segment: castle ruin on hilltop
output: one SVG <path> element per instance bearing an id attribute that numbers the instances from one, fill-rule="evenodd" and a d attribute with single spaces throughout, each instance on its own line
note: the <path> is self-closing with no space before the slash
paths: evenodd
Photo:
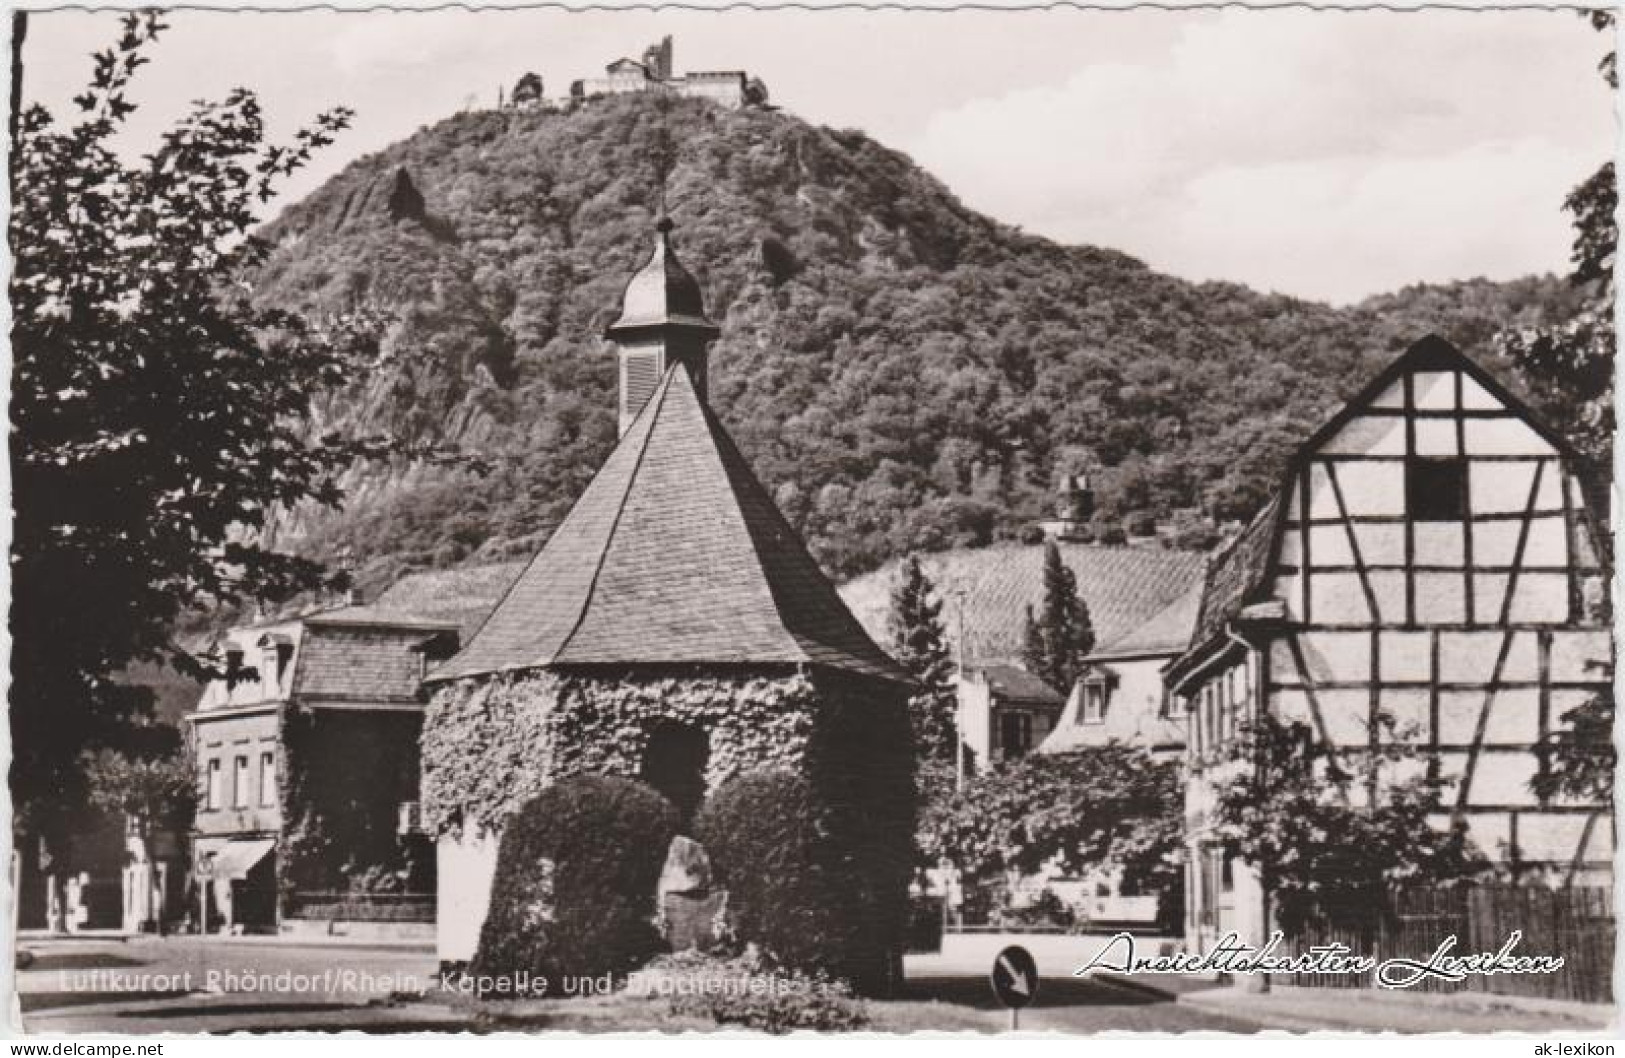
<path id="1" fill-rule="evenodd" d="M 660 42 L 645 49 L 641 61 L 624 56 L 607 65 L 605 77 L 578 80 L 571 83 L 569 93 L 572 102 L 582 101 L 593 96 L 662 91 L 684 96 L 705 98 L 729 107 L 764 106 L 768 101 L 768 92 L 764 82 L 742 70 L 674 72 L 673 39 L 668 34 Z"/>

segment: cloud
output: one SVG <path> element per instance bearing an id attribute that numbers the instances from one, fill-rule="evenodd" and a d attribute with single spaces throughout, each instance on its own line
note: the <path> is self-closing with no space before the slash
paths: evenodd
<path id="1" fill-rule="evenodd" d="M 1229 279 L 1341 302 L 1414 281 L 1485 275 L 1504 277 L 1564 267 L 1568 233 L 1558 208 L 1565 192 L 1613 152 L 1608 93 L 1593 67 L 1605 44 L 1577 19 L 1557 13 L 1400 15 L 1230 11 L 1187 26 L 1162 53 L 1136 65 L 1090 62 L 1048 85 L 978 99 L 935 113 L 908 149 L 975 207 L 1060 240 L 1115 246 L 1183 276 Z"/>

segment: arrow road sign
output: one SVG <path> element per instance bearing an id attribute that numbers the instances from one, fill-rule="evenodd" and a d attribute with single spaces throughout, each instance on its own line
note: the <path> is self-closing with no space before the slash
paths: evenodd
<path id="1" fill-rule="evenodd" d="M 990 982 L 997 998 L 1004 1006 L 1014 1011 L 1029 1005 L 1035 999 L 1039 985 L 1039 977 L 1035 961 L 1025 947 L 1011 946 L 1004 949 L 996 956 L 990 976 Z"/>

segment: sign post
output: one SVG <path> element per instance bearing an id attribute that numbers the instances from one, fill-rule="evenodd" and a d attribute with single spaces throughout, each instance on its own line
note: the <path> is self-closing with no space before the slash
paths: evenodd
<path id="1" fill-rule="evenodd" d="M 1019 1030 L 1019 1010 L 1029 1005 L 1035 999 L 1039 985 L 1039 977 L 1035 960 L 1024 947 L 1011 946 L 1004 949 L 996 956 L 990 975 L 990 982 L 997 999 L 1010 1011 L 1010 1031 Z"/>

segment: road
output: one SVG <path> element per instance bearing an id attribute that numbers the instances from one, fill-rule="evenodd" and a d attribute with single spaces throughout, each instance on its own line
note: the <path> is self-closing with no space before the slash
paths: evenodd
<path id="1" fill-rule="evenodd" d="M 292 944 L 248 938 L 183 938 L 118 941 L 69 940 L 25 943 L 36 955 L 35 966 L 16 975 L 25 1027 L 31 1033 L 66 1035 L 91 1031 L 138 1035 L 153 1033 L 352 1029 L 380 1032 L 478 1029 L 468 1010 L 434 1000 L 434 954 L 425 950 L 326 944 Z M 1258 1026 L 1226 1015 L 1190 1009 L 1104 980 L 1046 977 L 1034 1006 L 1023 1013 L 1020 1028 L 1087 1033 L 1110 1031 L 1254 1031 Z M 1001 1030 L 1009 1021 L 990 993 L 985 974 L 925 962 L 911 968 L 906 993 L 895 1003 L 874 1004 L 877 1027 Z"/>
<path id="2" fill-rule="evenodd" d="M 1170 1033 L 1199 1031 L 1206 1032 L 1247 1033 L 1258 1031 L 1262 1026 L 1249 1021 L 1185 1007 L 1150 993 L 1093 977 L 1048 976 L 1042 979 L 1034 1003 L 1020 1013 L 1018 1029 L 1086 1034 L 1115 1031 Z M 990 1029 L 1008 1029 L 1009 1013 L 1000 1007 L 992 994 L 986 974 L 916 972 L 911 969 L 903 999 L 917 1001 L 931 1001 L 986 1013 Z"/>

